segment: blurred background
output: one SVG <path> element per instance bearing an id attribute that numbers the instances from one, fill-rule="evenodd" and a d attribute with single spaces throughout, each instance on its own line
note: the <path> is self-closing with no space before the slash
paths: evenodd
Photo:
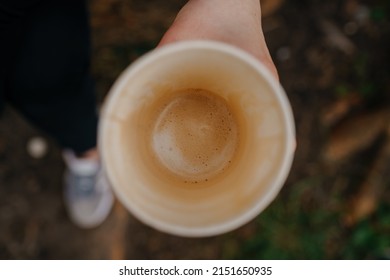
<path id="1" fill-rule="evenodd" d="M 281 81 L 290 99 L 295 116 L 298 146 L 293 166 L 285 186 L 275 201 L 252 222 L 230 233 L 212 238 L 193 239 L 174 237 L 154 230 L 140 223 L 117 203 L 107 222 L 96 230 L 81 230 L 71 224 L 67 217 L 62 200 L 62 175 L 64 168 L 60 149 L 52 140 L 30 125 L 8 106 L 0 120 L 0 259 L 294 259 L 390 259 L 390 54 L 390 1 L 386 0 L 262 0 L 263 26 L 270 50 L 279 71 Z M 90 5 L 93 46 L 93 75 L 96 81 L 98 97 L 101 102 L 120 72 L 138 57 L 155 47 L 186 0 L 91 0 Z"/>

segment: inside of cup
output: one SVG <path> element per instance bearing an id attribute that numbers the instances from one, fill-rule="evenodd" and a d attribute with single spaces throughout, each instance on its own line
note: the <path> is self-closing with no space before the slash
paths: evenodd
<path id="1" fill-rule="evenodd" d="M 189 236 L 204 236 L 218 234 L 237 227 L 252 219 L 269 204 L 278 192 L 287 174 L 289 153 L 291 154 L 292 125 L 288 115 L 282 89 L 264 73 L 264 69 L 250 57 L 234 50 L 215 47 L 188 47 L 166 49 L 151 54 L 128 69 L 121 77 L 112 90 L 103 117 L 102 145 L 104 164 L 113 186 L 119 198 L 133 214 L 146 223 L 158 229 L 175 234 Z M 206 90 L 222 98 L 233 111 L 239 128 L 239 142 L 233 159 L 227 170 L 220 176 L 190 184 L 174 177 L 165 177 L 150 158 L 147 114 L 152 114 L 156 93 L 183 92 L 188 89 Z"/>

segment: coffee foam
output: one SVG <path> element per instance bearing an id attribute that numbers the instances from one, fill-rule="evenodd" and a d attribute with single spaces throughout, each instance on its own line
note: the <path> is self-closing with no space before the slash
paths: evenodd
<path id="1" fill-rule="evenodd" d="M 238 130 L 237 123 L 226 102 L 220 97 L 208 91 L 197 89 L 188 89 L 170 94 L 161 101 L 162 106 L 156 109 L 156 114 L 151 124 L 150 139 L 151 149 L 160 164 L 175 176 L 180 177 L 184 182 L 195 183 L 202 181 L 208 181 L 226 169 L 234 156 L 238 143 Z"/>

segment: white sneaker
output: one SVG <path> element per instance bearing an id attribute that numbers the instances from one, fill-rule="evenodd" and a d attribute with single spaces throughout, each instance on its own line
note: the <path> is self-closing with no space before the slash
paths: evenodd
<path id="1" fill-rule="evenodd" d="M 73 152 L 69 150 L 64 150 L 63 155 L 67 168 L 65 175 L 64 196 L 65 204 L 71 220 L 77 225 L 82 228 L 92 228 L 102 224 L 109 214 L 113 205 L 114 200 L 112 192 L 107 180 L 101 169 L 100 162 L 97 160 L 83 159 L 77 158 Z"/>

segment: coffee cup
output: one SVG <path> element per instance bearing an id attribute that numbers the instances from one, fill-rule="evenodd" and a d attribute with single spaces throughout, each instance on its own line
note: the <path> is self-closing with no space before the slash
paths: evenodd
<path id="1" fill-rule="evenodd" d="M 112 87 L 105 101 L 99 128 L 99 147 L 105 172 L 117 197 L 132 214 L 147 225 L 164 232 L 179 236 L 198 237 L 218 235 L 235 229 L 252 220 L 272 202 L 282 187 L 290 170 L 295 148 L 295 133 L 292 111 L 285 93 L 279 83 L 261 62 L 242 50 L 226 44 L 212 41 L 188 41 L 171 44 L 154 50 L 138 59 L 123 72 Z"/>

